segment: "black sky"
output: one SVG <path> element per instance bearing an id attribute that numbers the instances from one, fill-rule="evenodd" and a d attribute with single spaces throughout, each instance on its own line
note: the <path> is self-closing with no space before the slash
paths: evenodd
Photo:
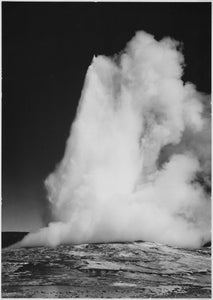
<path id="1" fill-rule="evenodd" d="M 74 118 L 86 71 L 94 55 L 102 54 L 112 55 L 122 50 L 127 42 L 133 37 L 135 31 L 142 30 L 152 34 L 158 39 L 168 36 L 183 42 L 183 49 L 186 65 L 184 80 L 193 82 L 201 92 L 211 93 L 211 3 L 111 3 L 33 2 L 2 2 L 2 151 L 2 195 L 3 201 L 2 220 L 3 230 L 34 230 L 42 225 L 42 219 L 45 214 L 46 203 L 43 182 L 47 175 L 54 170 L 55 166 L 62 158 L 71 123 Z"/>

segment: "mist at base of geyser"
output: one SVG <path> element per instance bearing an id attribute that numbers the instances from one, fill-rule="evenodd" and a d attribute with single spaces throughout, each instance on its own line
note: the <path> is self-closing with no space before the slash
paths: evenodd
<path id="1" fill-rule="evenodd" d="M 158 42 L 150 35 L 144 32 L 138 32 L 120 56 L 115 59 L 102 56 L 95 57 L 87 73 L 75 120 L 72 125 L 70 135 L 67 141 L 64 157 L 53 173 L 49 175 L 45 182 L 54 220 L 47 227 L 25 237 L 22 246 L 39 245 L 55 246 L 64 243 L 77 243 L 131 241 L 141 240 L 157 242 L 180 247 L 197 248 L 210 240 L 211 209 L 210 196 L 204 187 L 209 184 L 211 151 L 210 142 L 210 113 L 208 109 L 207 96 L 197 92 L 194 85 L 190 83 L 183 83 L 181 79 L 183 72 L 183 56 L 177 49 L 179 43 L 167 37 Z"/>

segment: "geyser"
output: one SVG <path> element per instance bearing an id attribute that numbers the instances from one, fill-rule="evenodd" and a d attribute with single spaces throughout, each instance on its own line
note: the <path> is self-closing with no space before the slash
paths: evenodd
<path id="1" fill-rule="evenodd" d="M 169 38 L 156 41 L 153 36 L 144 32 L 137 32 L 135 36 L 127 45 L 126 49 L 118 56 L 111 58 L 103 56 L 94 57 L 86 75 L 85 83 L 77 111 L 66 146 L 64 157 L 53 173 L 49 175 L 45 182 L 54 220 L 48 226 L 26 236 L 22 242 L 22 246 L 42 245 L 55 246 L 61 243 L 81 243 L 143 240 L 164 243 L 181 247 L 199 247 L 210 239 L 211 215 L 210 195 L 208 189 L 210 174 L 210 124 L 209 97 L 197 91 L 192 83 L 185 83 L 181 80 L 184 60 L 179 48 L 179 43 Z"/>

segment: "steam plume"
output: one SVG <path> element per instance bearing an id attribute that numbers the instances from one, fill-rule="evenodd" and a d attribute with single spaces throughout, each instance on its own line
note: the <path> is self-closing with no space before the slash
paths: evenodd
<path id="1" fill-rule="evenodd" d="M 209 101 L 208 97 L 196 91 L 195 86 L 190 83 L 184 84 L 182 80 L 184 58 L 179 49 L 179 43 L 169 38 L 156 41 L 153 36 L 144 32 L 137 32 L 119 57 L 110 58 L 103 56 L 94 57 L 87 73 L 75 120 L 72 125 L 64 156 L 54 172 L 48 176 L 45 182 L 51 204 L 54 221 L 36 233 L 29 234 L 22 242 L 22 246 L 37 245 L 46 245 L 55 246 L 61 243 L 78 243 L 147 240 L 183 247 L 198 247 L 210 239 L 210 196 L 208 191 L 210 170 L 210 119 L 207 107 Z"/>

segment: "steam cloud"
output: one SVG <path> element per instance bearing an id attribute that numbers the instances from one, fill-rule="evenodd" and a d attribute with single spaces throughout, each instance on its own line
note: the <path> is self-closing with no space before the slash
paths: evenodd
<path id="1" fill-rule="evenodd" d="M 54 220 L 48 226 L 26 236 L 22 242 L 22 246 L 42 245 L 55 246 L 61 243 L 80 243 L 145 240 L 183 247 L 197 248 L 210 240 L 211 211 L 209 186 L 210 182 L 210 97 L 196 91 L 194 84 L 182 82 L 184 57 L 179 50 L 179 43 L 169 38 L 156 41 L 153 36 L 144 32 L 138 32 L 120 55 L 110 58 L 103 56 L 94 57 L 87 73 L 75 120 L 72 125 L 63 159 L 54 172 L 48 176 L 45 182 Z"/>

